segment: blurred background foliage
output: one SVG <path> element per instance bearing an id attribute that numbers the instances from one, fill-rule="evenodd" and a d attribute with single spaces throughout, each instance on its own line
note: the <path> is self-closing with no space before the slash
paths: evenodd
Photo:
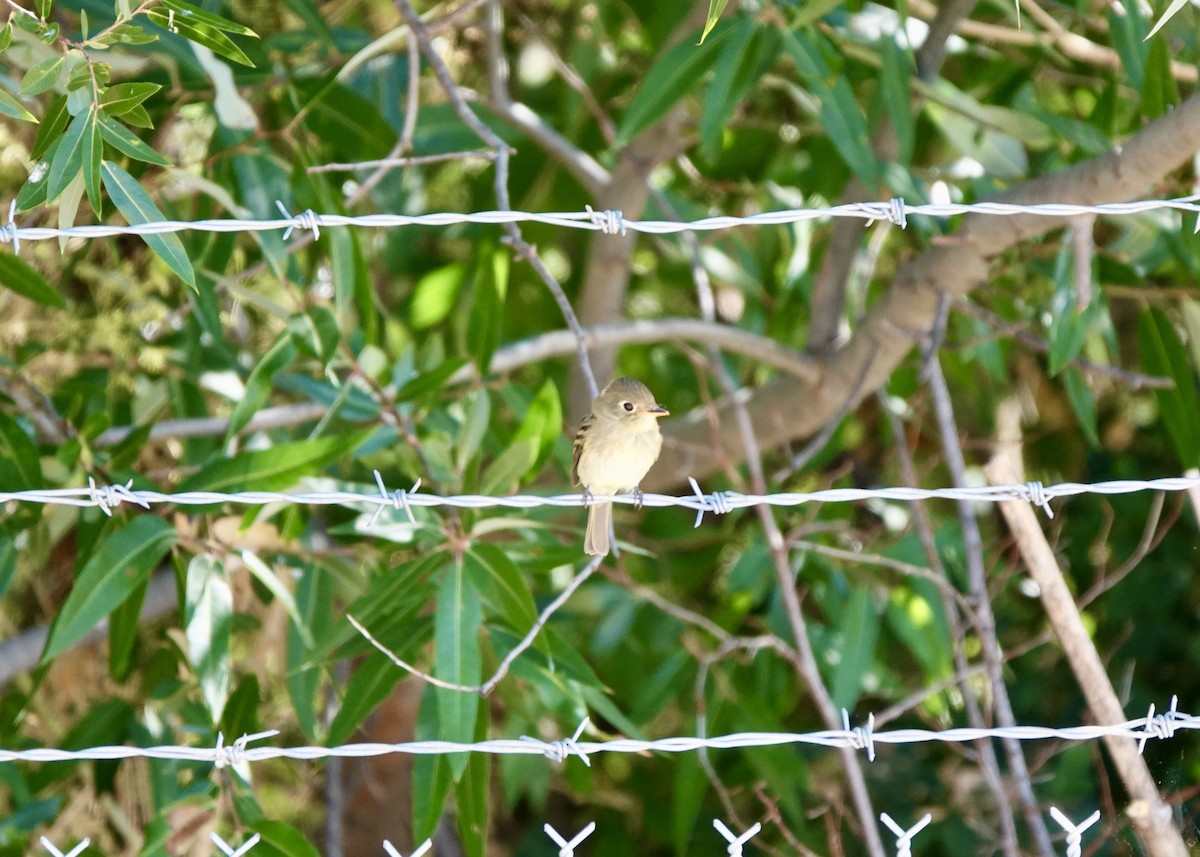
<path id="1" fill-rule="evenodd" d="M 437 690 L 395 668 L 348 627 L 350 613 L 401 658 L 450 682 L 482 682 L 582 564 L 579 510 L 390 510 L 371 528 L 365 506 L 98 510 L 9 504 L 0 523 L 1 747 L 201 744 L 272 728 L 278 744 L 569 735 L 587 714 L 595 736 L 666 737 L 742 731 L 811 731 L 825 726 L 786 653 L 795 643 L 768 539 L 752 511 L 702 521 L 680 508 L 617 513 L 625 551 L 576 592 L 488 698 Z M 491 372 L 505 346 L 566 327 L 554 297 L 497 226 L 260 232 L 26 242 L 0 253 L 0 489 L 74 487 L 95 480 L 163 490 L 377 490 L 374 480 L 441 494 L 566 491 L 580 382 L 560 355 Z M 1133 2 L 903 4 L 730 2 L 702 40 L 708 3 L 506 0 L 418 7 L 464 102 L 508 145 L 511 207 L 537 213 L 598 204 L 579 172 L 584 156 L 616 174 L 646 141 L 667 147 L 628 180 L 653 187 L 646 216 L 691 218 L 869 199 L 976 201 L 1107 152 L 1194 91 L 1200 35 L 1187 8 L 1144 39 L 1164 11 Z M 21 226 L 279 215 L 277 201 L 289 212 L 413 214 L 497 209 L 494 160 L 470 155 L 382 169 L 315 166 L 486 149 L 458 115 L 423 57 L 417 81 L 400 7 L 380 0 L 250 2 L 8 1 L 0 43 L 0 182 Z M 374 853 L 385 836 L 405 850 L 438 832 L 438 854 L 552 854 L 543 821 L 569 833 L 597 820 L 591 853 L 722 854 L 710 817 L 766 827 L 753 844 L 773 854 L 859 854 L 867 851 L 835 751 L 778 748 L 548 762 L 538 757 L 424 757 L 353 764 L 264 762 L 245 772 L 166 762 L 0 764 L 0 854 L 32 853 L 43 833 L 63 847 L 87 835 L 94 854 L 180 854 L 207 848 L 206 834 L 265 837 L 254 854 Z M 1175 476 L 1200 463 L 1195 377 L 1200 360 L 1200 238 L 1173 212 L 1066 222 L 1003 253 L 985 286 L 954 305 L 940 350 L 970 479 L 978 480 L 1003 408 L 1019 408 L 1028 476 L 1048 482 Z M 775 510 L 823 682 L 855 723 L 888 708 L 892 726 L 962 726 L 967 695 L 990 714 L 994 690 L 979 673 L 956 682 L 955 646 L 974 665 L 983 644 L 972 630 L 957 644 L 911 505 L 876 502 Z M 1058 503 L 1047 530 L 1130 717 L 1177 694 L 1185 711 L 1200 697 L 1196 517 L 1184 497 L 1141 494 Z M 850 411 L 799 473 L 785 466 L 803 444 L 763 451 L 771 491 L 906 484 L 897 446 L 909 451 L 922 488 L 951 484 L 919 354 L 914 349 L 879 393 Z M 719 322 L 803 351 L 834 223 L 813 222 L 701 234 Z M 864 772 L 875 807 L 905 822 L 932 811 L 936 823 L 916 840 L 917 854 L 992 853 L 1002 833 L 972 747 L 885 747 Z M 1053 725 L 1088 722 L 1081 695 L 994 508 L 980 510 L 987 581 L 1017 723 Z M 1097 744 L 1025 746 L 1036 798 L 1077 818 L 1104 808 L 1096 854 L 1136 853 L 1119 786 Z M 912 217 L 903 231 L 876 224 L 852 248 L 840 337 L 888 290 L 899 267 L 953 233 L 958 220 Z M 646 320 L 701 314 L 685 243 L 641 236 L 628 255 L 623 317 Z M 723 391 L 708 351 L 667 339 L 620 349 L 616 368 L 645 380 L 674 415 L 702 414 Z M 1188 734 L 1146 748 L 1151 769 L 1194 846 L 1200 755 Z M 577 306 L 597 234 L 533 224 L 522 234 Z M 966 592 L 965 545 L 953 505 L 928 503 L 928 531 L 951 586 Z M 496 94 L 499 55 L 508 60 L 508 93 L 562 143 L 514 121 Z M 780 373 L 750 357 L 724 354 L 720 366 L 751 388 Z M 1139 193 L 1165 199 L 1194 190 L 1190 166 Z M 747 489 L 745 464 L 732 460 L 703 487 Z M 48 625 L 37 663 L 19 663 L 16 642 Z M 945 55 L 920 52 L 932 20 Z M 1019 818 L 1020 853 L 1038 851 Z"/>

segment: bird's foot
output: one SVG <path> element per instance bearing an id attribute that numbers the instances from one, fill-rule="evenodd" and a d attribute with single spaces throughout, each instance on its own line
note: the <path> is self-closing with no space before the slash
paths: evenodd
<path id="1" fill-rule="evenodd" d="M 585 487 L 582 492 L 583 500 L 583 505 L 586 507 L 590 507 L 594 501 L 593 494 L 589 488 Z"/>
<path id="2" fill-rule="evenodd" d="M 634 510 L 641 510 L 643 506 L 644 495 L 640 487 L 636 487 L 633 491 L 634 503 Z"/>

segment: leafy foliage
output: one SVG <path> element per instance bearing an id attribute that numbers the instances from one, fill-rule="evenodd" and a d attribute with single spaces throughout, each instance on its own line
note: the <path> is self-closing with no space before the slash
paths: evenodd
<path id="1" fill-rule="evenodd" d="M 620 206 L 668 219 L 871 199 L 978 201 L 1101 156 L 1194 97 L 1199 41 L 1178 1 L 1150 22 L 1139 4 L 1043 11 L 1017 29 L 1013 4 L 988 4 L 952 28 L 943 62 L 921 41 L 933 4 L 521 2 L 494 4 L 502 20 L 494 41 L 513 63 L 505 95 L 483 8 L 429 12 L 458 106 L 422 53 L 415 82 L 399 3 L 42 0 L 9 6 L 0 37 L 1 176 L 21 226 L 278 216 L 278 208 L 343 213 L 497 210 L 497 174 L 516 210 L 563 211 Z M 829 725 L 797 669 L 795 615 L 781 587 L 794 580 L 822 688 L 857 721 L 895 705 L 898 724 L 944 729 L 991 705 L 996 688 L 956 672 L 989 645 L 964 606 L 970 545 L 951 505 L 838 504 L 777 510 L 782 555 L 752 513 L 693 521 L 677 508 L 617 515 L 623 549 L 555 615 L 488 698 L 427 684 L 397 667 L 349 627 L 351 615 L 396 657 L 447 683 L 474 686 L 488 679 L 581 565 L 579 510 L 370 509 L 348 502 L 317 507 L 185 507 L 174 512 L 9 505 L 0 521 L 0 638 L 47 626 L 41 660 L 0 676 L 0 747 L 201 744 L 277 727 L 281 744 L 566 735 L 587 715 L 599 736 L 817 730 Z M 639 238 L 635 244 L 533 224 L 518 243 L 493 226 L 322 230 L 319 235 L 205 232 L 24 243 L 0 249 L 0 491 L 128 482 L 158 491 L 379 491 L 376 481 L 446 494 L 565 490 L 582 387 L 565 363 L 522 341 L 565 328 L 561 309 L 528 259 L 535 252 L 587 324 L 701 314 L 686 243 Z M 1028 478 L 1077 481 L 1174 475 L 1199 464 L 1200 236 L 1161 212 L 1057 227 L 1005 247 L 982 285 L 954 305 L 939 349 L 972 478 L 1005 412 L 1022 411 Z M 358 794 L 346 853 L 374 853 L 399 806 L 416 842 L 449 823 L 466 855 L 544 850 L 542 822 L 573 830 L 597 820 L 596 853 L 722 854 L 707 818 L 769 823 L 755 843 L 774 853 L 868 853 L 836 753 L 766 749 L 659 758 L 609 755 L 556 768 L 537 756 L 424 756 L 367 770 L 371 783 L 396 783 L 383 813 Z M 261 833 L 264 853 L 314 854 L 333 766 L 266 764 L 217 774 L 196 763 L 0 765 L 0 855 L 27 853 L 40 834 L 91 839 L 97 854 L 183 853 L 194 829 Z M 1180 497 L 1080 497 L 1057 509 L 1050 535 L 1096 642 L 1131 708 L 1197 698 L 1195 526 Z M 719 322 L 793 350 L 806 347 L 842 261 L 845 287 L 832 315 L 853 336 L 911 259 L 955 245 L 959 221 L 911 217 L 907 228 L 839 241 L 830 222 L 706 233 L 698 249 Z M 951 483 L 919 353 L 915 349 L 794 474 L 785 445 L 762 450 L 771 491 L 904 484 L 908 452 L 923 487 Z M 983 511 L 983 557 L 1017 722 L 1072 725 L 1086 719 L 1080 694 L 996 515 Z M 975 763 L 940 747 L 887 748 L 864 774 L 876 807 L 900 819 L 945 809 L 915 853 L 967 853 L 997 847 L 996 807 Z M 668 454 L 689 425 L 718 423 L 719 375 L 703 351 L 665 338 L 621 350 L 616 370 L 643 378 L 680 420 L 668 425 Z M 1038 801 L 1086 810 L 1124 799 L 1087 747 L 1027 753 Z M 1146 757 L 1184 820 L 1195 819 L 1196 755 L 1181 736 Z M 743 385 L 768 392 L 783 376 L 747 355 L 723 354 L 721 368 Z M 509 160 L 477 157 L 480 139 L 454 108 L 467 108 L 514 149 Z M 740 458 L 702 479 L 706 489 L 754 490 Z M 1195 178 L 1181 169 L 1135 194 L 1181 197 Z M 1111 817 L 1097 854 L 1125 854 L 1126 822 Z M 777 396 L 768 431 L 814 405 Z M 436 159 L 361 166 L 393 155 Z M 92 634 L 107 619 L 107 648 Z"/>

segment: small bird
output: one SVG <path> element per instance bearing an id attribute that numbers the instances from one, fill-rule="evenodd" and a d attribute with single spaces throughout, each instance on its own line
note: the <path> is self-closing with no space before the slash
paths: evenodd
<path id="1" fill-rule="evenodd" d="M 659 456 L 663 444 L 658 419 L 670 413 L 657 404 L 651 390 L 634 378 L 622 377 L 612 381 L 593 402 L 590 413 L 583 420 L 574 438 L 572 475 L 574 484 L 582 484 L 586 495 L 611 495 L 636 492 L 640 495 L 639 483 Z M 602 502 L 590 506 L 584 545 L 586 554 L 596 556 L 609 554 L 612 502 Z"/>

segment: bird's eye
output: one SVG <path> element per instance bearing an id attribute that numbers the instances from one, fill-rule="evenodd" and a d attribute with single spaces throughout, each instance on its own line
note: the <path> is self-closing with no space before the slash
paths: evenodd
<path id="1" fill-rule="evenodd" d="M 621 404 L 626 412 L 631 412 L 635 409 L 633 403 L 627 401 Z"/>

